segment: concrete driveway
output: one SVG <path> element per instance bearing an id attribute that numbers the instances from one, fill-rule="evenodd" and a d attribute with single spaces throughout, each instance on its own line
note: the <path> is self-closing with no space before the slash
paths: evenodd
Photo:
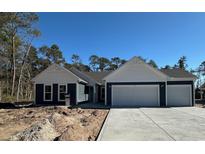
<path id="1" fill-rule="evenodd" d="M 103 140 L 110 141 L 119 140 L 124 141 L 128 140 L 149 141 L 161 141 L 165 140 L 166 141 L 170 140 L 171 141 L 175 140 L 179 141 L 200 140 L 205 140 L 205 109 L 201 108 L 193 107 L 179 107 L 177 108 L 149 108 L 127 109 L 111 109 L 102 129 L 98 138 L 98 140 Z"/>

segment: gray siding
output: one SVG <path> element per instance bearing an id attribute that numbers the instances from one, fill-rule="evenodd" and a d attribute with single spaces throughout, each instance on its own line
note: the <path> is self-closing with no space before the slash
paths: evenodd
<path id="1" fill-rule="evenodd" d="M 85 94 L 85 85 L 83 84 L 78 84 L 78 91 L 77 89 L 78 95 L 78 99 L 77 97 L 78 102 L 81 102 L 88 101 L 88 94 Z"/>

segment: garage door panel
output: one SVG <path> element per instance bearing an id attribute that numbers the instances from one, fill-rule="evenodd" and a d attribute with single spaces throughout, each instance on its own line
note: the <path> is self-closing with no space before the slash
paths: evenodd
<path id="1" fill-rule="evenodd" d="M 191 85 L 168 85 L 167 88 L 167 106 L 191 106 Z"/>
<path id="2" fill-rule="evenodd" d="M 113 85 L 112 88 L 112 105 L 115 106 L 130 106 L 134 107 L 141 106 L 159 106 L 159 86 L 157 85 Z"/>

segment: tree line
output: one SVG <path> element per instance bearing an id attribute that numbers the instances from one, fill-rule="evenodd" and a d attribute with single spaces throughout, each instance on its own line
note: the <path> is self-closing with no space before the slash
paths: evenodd
<path id="1" fill-rule="evenodd" d="M 40 30 L 36 26 L 39 20 L 39 16 L 35 13 L 0 13 L 0 101 L 9 101 L 13 102 L 15 101 L 32 100 L 33 96 L 33 86 L 30 80 L 53 63 L 56 63 L 67 68 L 75 67 L 81 71 L 90 71 L 94 72 L 105 71 L 109 71 L 118 69 L 122 64 L 126 63 L 126 60 L 119 57 L 114 57 L 110 58 L 103 57 L 96 55 L 91 55 L 88 60 L 89 60 L 89 64 L 84 64 L 80 56 L 76 54 L 72 54 L 70 63 L 66 62 L 66 61 L 60 48 L 57 44 L 45 45 L 40 47 L 36 47 L 33 45 L 33 41 L 38 38 L 41 34 Z M 176 68 L 187 69 L 186 57 L 182 56 L 174 67 L 167 65 L 166 64 L 165 68 Z M 140 59 L 158 69 L 158 67 L 154 60 L 149 60 L 139 57 Z M 205 75 L 205 61 L 195 71 Z"/>

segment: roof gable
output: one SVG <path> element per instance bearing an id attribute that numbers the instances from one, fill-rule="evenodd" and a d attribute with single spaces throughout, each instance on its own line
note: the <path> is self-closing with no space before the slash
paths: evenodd
<path id="1" fill-rule="evenodd" d="M 134 82 L 159 81 L 166 81 L 168 77 L 168 76 L 158 70 L 147 64 L 143 61 L 139 59 L 139 58 L 135 56 L 126 63 L 119 68 L 115 71 L 110 74 L 103 79 L 107 81 L 108 82 Z"/>
<path id="2" fill-rule="evenodd" d="M 37 83 L 65 83 L 83 81 L 81 82 L 86 82 L 86 81 L 82 79 L 70 71 L 65 68 L 61 66 L 56 64 L 53 64 L 51 65 L 31 80 Z"/>

